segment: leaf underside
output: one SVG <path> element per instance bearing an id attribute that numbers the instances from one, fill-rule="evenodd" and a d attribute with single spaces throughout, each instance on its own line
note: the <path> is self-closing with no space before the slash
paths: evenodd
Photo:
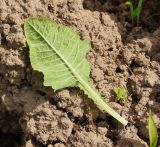
<path id="1" fill-rule="evenodd" d="M 59 25 L 48 19 L 41 18 L 37 19 L 31 18 L 33 19 L 28 19 L 28 20 L 25 24 L 25 32 L 30 49 L 30 58 L 32 67 L 36 70 L 43 72 L 44 76 L 44 85 L 47 86 L 52 86 L 52 88 L 56 90 L 71 86 L 77 86 L 78 82 L 77 79 L 71 70 L 68 66 L 68 65 L 73 68 L 78 73 L 82 76 L 82 78 L 88 81 L 89 79 L 90 69 L 90 65 L 88 61 L 87 61 L 85 57 L 87 52 L 89 51 L 90 47 L 89 43 L 80 40 L 80 37 L 75 33 L 68 27 L 63 27 Z"/>
<path id="2" fill-rule="evenodd" d="M 86 54 L 89 50 L 91 48 L 89 43 L 81 40 L 78 34 L 73 31 L 70 27 L 63 26 L 56 23 L 46 18 L 30 18 L 26 20 L 24 26 L 25 34 L 30 50 L 30 58 L 31 64 L 34 69 L 43 73 L 44 77 L 44 86 L 50 86 L 56 90 L 61 89 L 67 87 L 78 87 L 83 90 L 86 95 L 90 98 L 97 104 L 99 108 L 107 112 L 118 120 L 123 124 L 126 125 L 127 121 L 122 118 L 122 117 L 106 104 L 106 103 L 95 88 L 88 82 L 91 69 L 91 65 L 86 59 Z"/>

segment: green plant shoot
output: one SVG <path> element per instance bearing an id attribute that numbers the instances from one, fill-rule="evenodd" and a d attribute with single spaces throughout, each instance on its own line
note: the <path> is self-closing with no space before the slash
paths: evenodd
<path id="1" fill-rule="evenodd" d="M 89 81 L 89 77 L 91 69 L 91 65 L 86 58 L 86 54 L 89 50 L 91 48 L 90 44 L 86 41 L 82 41 L 79 35 L 73 31 L 70 27 L 63 26 L 58 24 L 51 20 L 46 18 L 30 18 L 25 21 L 24 28 L 26 39 L 29 46 L 29 52 L 31 64 L 34 70 L 42 72 L 44 76 L 44 86 L 51 86 L 55 90 L 62 89 L 68 87 L 79 87 L 89 98 L 93 100 L 96 105 L 102 110 L 108 113 L 120 122 L 125 125 L 127 124 L 127 121 L 118 114 L 114 109 L 109 106 L 96 89 Z"/>
<path id="2" fill-rule="evenodd" d="M 127 1 L 126 3 L 125 1 L 125 5 L 129 7 L 130 9 L 130 13 L 132 21 L 132 26 L 134 23 L 134 19 L 135 21 L 134 14 L 134 10 L 133 5 L 131 1 Z"/>
<path id="3" fill-rule="evenodd" d="M 128 90 L 126 88 L 122 87 L 119 87 L 114 90 L 118 99 L 118 100 L 122 100 L 124 102 L 128 101 L 127 100 L 127 96 Z"/>
<path id="4" fill-rule="evenodd" d="M 150 111 L 148 115 L 148 120 L 149 134 L 150 143 L 150 147 L 157 147 L 158 137 L 158 133 L 156 125 L 153 118 L 152 112 Z"/>
<path id="5" fill-rule="evenodd" d="M 135 25 L 135 23 L 138 27 L 140 20 L 140 16 L 142 9 L 142 5 L 144 0 L 139 0 L 137 7 L 134 9 L 133 4 L 131 1 L 124 2 L 126 3 L 124 4 L 130 8 L 130 12 L 132 21 L 132 25 Z"/>

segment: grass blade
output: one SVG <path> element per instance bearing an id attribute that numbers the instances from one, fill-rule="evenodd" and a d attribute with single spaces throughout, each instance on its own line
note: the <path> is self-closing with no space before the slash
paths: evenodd
<path id="1" fill-rule="evenodd" d="M 150 147 L 157 147 L 158 138 L 158 134 L 156 125 L 153 118 L 152 112 L 150 111 L 148 115 L 148 119 L 149 131 Z"/>

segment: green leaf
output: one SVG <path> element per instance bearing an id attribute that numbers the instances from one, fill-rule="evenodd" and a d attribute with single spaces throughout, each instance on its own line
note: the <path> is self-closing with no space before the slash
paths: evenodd
<path id="1" fill-rule="evenodd" d="M 144 1 L 145 0 L 140 0 L 138 1 L 138 5 L 134 10 L 133 3 L 130 1 L 128 1 L 124 3 L 126 6 L 130 7 L 130 11 L 132 19 L 132 24 L 133 26 L 136 21 L 138 27 L 139 24 L 140 16 L 142 9 L 142 5 Z"/>
<path id="2" fill-rule="evenodd" d="M 123 3 L 130 8 L 130 12 L 132 20 L 132 25 L 134 25 L 134 21 L 135 17 L 134 14 L 134 10 L 133 5 L 131 1 L 126 1 L 128 2 Z"/>
<path id="3" fill-rule="evenodd" d="M 157 128 L 152 115 L 152 114 L 151 110 L 148 115 L 148 119 L 149 131 L 150 145 L 150 147 L 157 147 L 158 137 L 158 133 Z"/>
<path id="4" fill-rule="evenodd" d="M 128 101 L 127 100 L 127 96 L 128 90 L 126 88 L 122 87 L 119 87 L 114 90 L 118 99 L 118 100 L 122 100 L 124 102 Z"/>
<path id="5" fill-rule="evenodd" d="M 63 26 L 56 23 L 48 19 L 44 18 L 30 18 L 26 20 L 24 26 L 25 34 L 30 50 L 30 58 L 31 64 L 34 69 L 43 73 L 44 75 L 44 86 L 50 86 L 56 90 L 61 89 L 67 87 L 78 87 L 84 91 L 88 96 L 90 98 L 96 103 L 99 108 L 107 112 L 123 124 L 126 125 L 127 121 L 124 119 L 110 107 L 107 104 L 94 87 L 94 86 L 89 83 L 89 77 L 91 68 L 91 64 L 87 61 L 85 57 L 90 48 L 91 48 L 89 43 L 81 40 L 78 34 L 73 31 L 70 27 Z"/>

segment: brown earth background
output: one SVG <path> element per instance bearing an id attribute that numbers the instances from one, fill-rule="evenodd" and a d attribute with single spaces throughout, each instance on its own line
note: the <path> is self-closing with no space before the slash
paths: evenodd
<path id="1" fill-rule="evenodd" d="M 160 0 L 146 0 L 143 6 L 143 10 L 141 19 L 141 23 L 139 27 L 131 27 L 131 22 L 128 10 L 123 4 L 123 0 L 1 0 L 0 3 L 0 147 L 148 147 L 149 141 L 147 122 L 147 113 L 151 110 L 154 114 L 154 118 L 157 125 L 159 136 L 160 134 L 160 8 Z M 43 75 L 33 70 L 30 65 L 29 56 L 29 50 L 26 43 L 24 35 L 23 26 L 25 19 L 31 16 L 41 16 L 50 18 L 59 23 L 70 26 L 80 34 L 81 38 L 90 41 L 92 47 L 87 57 L 92 64 L 91 80 L 100 92 L 121 115 L 129 121 L 128 125 L 124 127 L 109 115 L 99 110 L 91 100 L 87 99 L 79 89 L 73 88 L 69 88 L 56 92 L 50 88 L 43 86 Z M 129 90 L 128 97 L 128 102 L 124 103 L 118 100 L 115 95 L 114 89 L 118 87 L 125 87 Z"/>

